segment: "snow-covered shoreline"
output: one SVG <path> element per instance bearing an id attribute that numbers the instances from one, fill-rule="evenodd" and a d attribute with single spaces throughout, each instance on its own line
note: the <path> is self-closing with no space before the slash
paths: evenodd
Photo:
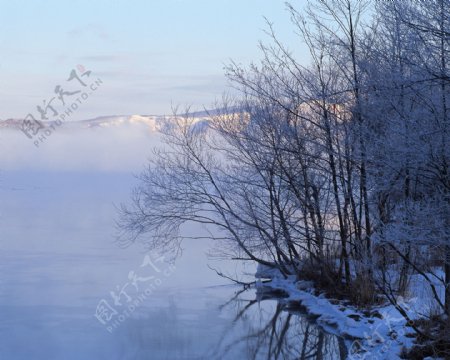
<path id="1" fill-rule="evenodd" d="M 348 359 L 401 359 L 400 354 L 404 348 L 408 349 L 413 346 L 414 334 L 402 316 L 394 306 L 390 305 L 375 306 L 368 310 L 358 309 L 342 300 L 329 299 L 323 293 L 317 294 L 312 282 L 301 280 L 297 281 L 295 276 L 290 276 L 285 279 L 282 275 L 273 270 L 269 274 L 260 268 L 255 275 L 258 280 L 256 284 L 257 294 L 262 297 L 273 292 L 281 292 L 287 295 L 278 301 L 285 303 L 288 309 L 291 304 L 298 304 L 305 310 L 306 314 L 314 318 L 316 323 L 327 332 L 344 338 L 349 352 Z M 410 304 L 404 300 L 403 306 L 408 308 Z M 266 279 L 271 278 L 269 282 L 261 282 L 262 278 Z"/>

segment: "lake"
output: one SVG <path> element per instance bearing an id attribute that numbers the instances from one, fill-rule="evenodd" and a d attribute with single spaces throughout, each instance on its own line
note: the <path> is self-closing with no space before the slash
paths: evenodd
<path id="1" fill-rule="evenodd" d="M 106 149 L 112 149 L 113 144 L 103 143 L 97 151 L 91 143 L 89 161 L 82 162 L 87 155 L 84 146 L 75 157 L 72 149 L 55 140 L 60 146 L 52 151 L 51 138 L 46 149 L 36 149 L 20 142 L 3 142 L 3 147 L 17 152 L 16 163 L 12 156 L 3 154 L 0 163 L 0 221 L 2 232 L 0 248 L 0 359 L 156 359 L 343 359 L 347 355 L 343 339 L 324 332 L 295 307 L 288 311 L 275 299 L 260 300 L 254 290 L 244 290 L 217 275 L 210 267 L 234 276 L 251 279 L 255 266 L 208 257 L 214 245 L 209 240 L 190 240 L 184 243 L 182 255 L 172 265 L 158 254 L 148 253 L 141 243 L 121 249 L 115 241 L 117 213 L 116 206 L 128 201 L 131 189 L 138 182 L 133 175 L 145 161 L 141 142 L 127 147 L 119 142 L 128 152 L 115 162 L 132 166 L 100 168 L 94 161 L 104 161 Z M 182 230 L 194 234 L 203 230 L 191 225 Z M 119 156 L 117 150 L 111 150 L 113 160 Z"/>

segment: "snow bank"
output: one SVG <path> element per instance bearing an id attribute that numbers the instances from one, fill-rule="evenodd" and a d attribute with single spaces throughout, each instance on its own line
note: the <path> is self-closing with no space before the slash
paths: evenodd
<path id="1" fill-rule="evenodd" d="M 285 279 L 278 270 L 264 266 L 259 266 L 256 273 L 258 280 L 256 286 L 260 298 L 264 298 L 264 294 L 271 293 L 283 293 L 287 296 L 280 296 L 279 301 L 288 305 L 294 303 L 299 304 L 325 331 L 344 338 L 349 350 L 349 359 L 400 359 L 400 353 L 403 347 L 408 348 L 412 346 L 412 331 L 407 325 L 404 319 L 394 306 L 388 305 L 375 307 L 368 311 L 363 311 L 347 304 L 342 301 L 327 299 L 323 294 L 315 295 L 312 281 L 297 281 L 295 276 L 290 276 Z M 417 299 L 411 299 L 407 301 L 400 299 L 403 307 L 410 310 Z M 262 283 L 260 279 L 271 279 L 271 281 Z"/>

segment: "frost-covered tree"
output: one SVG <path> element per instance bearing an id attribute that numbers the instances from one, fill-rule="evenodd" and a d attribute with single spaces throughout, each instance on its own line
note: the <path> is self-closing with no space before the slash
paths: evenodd
<path id="1" fill-rule="evenodd" d="M 131 240 L 148 232 L 150 246 L 176 250 L 181 240 L 179 230 L 187 221 L 207 225 L 211 237 L 217 240 L 223 256 L 253 261 L 279 269 L 282 273 L 313 278 L 322 286 L 335 289 L 361 303 L 374 302 L 379 291 L 396 305 L 396 297 L 406 293 L 411 275 L 418 274 L 426 280 L 444 318 L 450 319 L 450 218 L 449 171 L 450 153 L 448 142 L 450 92 L 448 63 L 450 23 L 449 16 L 450 0 L 439 0 L 428 2 L 377 2 L 348 0 L 309 1 L 303 12 L 287 5 L 295 30 L 310 52 L 311 64 L 300 63 L 286 45 L 279 41 L 272 26 L 268 24 L 269 44 L 261 44 L 262 60 L 245 69 L 233 62 L 227 69 L 227 76 L 242 93 L 239 99 L 221 104 L 223 110 L 210 115 L 207 126 L 201 126 L 188 116 L 178 116 L 163 130 L 167 146 L 156 153 L 156 159 L 141 176 L 142 185 L 136 189 L 132 208 L 123 208 L 122 227 Z"/>

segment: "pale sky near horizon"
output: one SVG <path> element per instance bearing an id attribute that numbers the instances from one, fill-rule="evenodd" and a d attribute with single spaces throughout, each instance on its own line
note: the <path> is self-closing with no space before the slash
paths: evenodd
<path id="1" fill-rule="evenodd" d="M 258 47 L 258 41 L 269 40 L 262 30 L 266 28 L 264 16 L 274 23 L 275 29 L 291 48 L 302 46 L 291 25 L 284 0 L 182 0 L 78 1 L 60 0 L 12 1 L 0 0 L 0 119 L 25 117 L 27 113 L 36 112 L 36 106 L 53 97 L 56 85 L 71 87 L 66 82 L 71 70 L 80 64 L 102 80 L 102 86 L 81 105 L 73 119 L 88 118 L 117 114 L 170 114 L 172 105 L 191 105 L 195 108 L 209 107 L 228 89 L 223 67 L 232 59 L 239 63 L 246 64 L 261 57 Z M 305 0 L 292 0 L 292 4 L 298 7 L 304 6 Z"/>

